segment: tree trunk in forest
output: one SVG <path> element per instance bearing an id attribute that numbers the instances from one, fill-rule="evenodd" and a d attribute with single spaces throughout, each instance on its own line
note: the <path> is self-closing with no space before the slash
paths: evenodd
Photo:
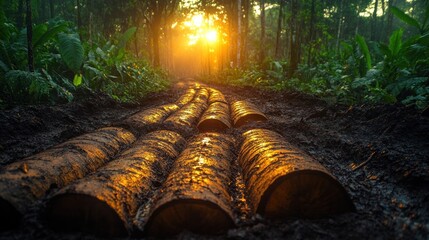
<path id="1" fill-rule="evenodd" d="M 343 0 L 340 0 L 340 6 L 338 24 L 337 34 L 336 45 L 336 52 L 338 55 L 340 43 L 340 39 L 342 30 L 343 14 Z"/>
<path id="2" fill-rule="evenodd" d="M 54 0 L 49 0 L 50 14 L 50 18 L 54 18 L 54 14 L 55 16 L 54 11 Z"/>
<path id="3" fill-rule="evenodd" d="M 250 0 L 244 0 L 244 9 L 243 28 L 243 32 L 241 38 L 241 61 L 242 65 L 247 63 L 247 39 L 249 31 L 249 16 L 250 12 L 251 4 Z"/>
<path id="4" fill-rule="evenodd" d="M 298 3 L 298 0 L 292 0 L 291 16 L 290 25 L 291 36 L 290 37 L 290 68 L 288 73 L 288 77 L 291 78 L 297 69 L 298 68 L 299 58 L 299 45 L 298 40 L 299 38 L 297 28 Z"/>
<path id="5" fill-rule="evenodd" d="M 77 25 L 78 31 L 80 30 L 82 26 L 81 13 L 81 9 L 80 0 L 76 0 L 77 16 Z"/>
<path id="6" fill-rule="evenodd" d="M 17 26 L 18 29 L 22 29 L 24 22 L 23 18 L 24 16 L 24 8 L 23 3 L 24 5 L 23 1 L 25 0 L 19 0 L 18 5 L 18 9 L 16 18 Z"/>
<path id="7" fill-rule="evenodd" d="M 260 17 L 261 28 L 260 43 L 260 48 L 259 61 L 262 66 L 262 64 L 265 58 L 265 29 L 266 31 L 265 26 L 265 0 L 260 0 L 260 8 L 261 12 Z"/>
<path id="8" fill-rule="evenodd" d="M 160 29 L 159 24 L 155 19 L 155 21 L 152 25 L 152 42 L 153 52 L 152 50 L 153 56 L 153 63 L 155 67 L 159 67 L 160 65 L 160 56 L 159 47 L 159 43 Z"/>
<path id="9" fill-rule="evenodd" d="M 396 3 L 396 1 L 394 0 L 389 0 L 388 3 L 388 11 L 387 22 L 386 31 L 384 35 L 385 37 L 384 41 L 388 41 L 389 37 L 392 32 L 393 26 L 393 15 L 391 11 L 391 7 L 395 5 Z"/>
<path id="10" fill-rule="evenodd" d="M 312 61 L 313 41 L 314 37 L 315 26 L 314 28 L 316 22 L 315 5 L 315 0 L 312 0 L 311 5 L 311 9 L 310 24 L 309 43 L 308 57 L 307 61 L 308 60 L 307 64 L 310 65 L 311 65 Z"/>
<path id="11" fill-rule="evenodd" d="M 26 0 L 26 15 L 27 35 L 27 50 L 28 64 L 29 70 L 30 72 L 34 72 L 34 61 L 33 50 L 32 35 L 33 37 L 32 28 L 32 11 L 31 0 Z"/>
<path id="12" fill-rule="evenodd" d="M 377 16 L 378 4 L 378 0 L 375 0 L 375 4 L 373 13 L 372 17 L 371 28 L 371 40 L 376 41 L 377 39 Z"/>
<path id="13" fill-rule="evenodd" d="M 241 0 L 237 0 L 237 40 L 236 38 L 237 42 L 236 61 L 237 68 L 241 66 L 241 36 L 242 34 L 241 32 L 242 30 L 241 26 L 242 22 L 241 24 L 242 13 L 241 15 L 242 9 L 242 2 Z"/>
<path id="14" fill-rule="evenodd" d="M 280 54 L 280 44 L 282 25 L 283 15 L 283 11 L 285 0 L 279 0 L 279 9 L 278 20 L 276 38 L 275 55 L 276 59 L 278 59 L 281 57 Z"/>

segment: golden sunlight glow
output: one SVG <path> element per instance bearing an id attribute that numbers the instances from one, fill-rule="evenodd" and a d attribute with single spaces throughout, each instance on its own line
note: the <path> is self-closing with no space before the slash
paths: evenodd
<path id="1" fill-rule="evenodd" d="M 213 25 L 213 19 L 208 19 L 204 13 L 200 12 L 192 15 L 188 15 L 186 20 L 183 23 L 183 27 L 189 31 L 188 36 L 188 45 L 190 46 L 195 45 L 199 43 L 213 43 L 218 41 L 218 33 L 216 29 Z"/>
<path id="2" fill-rule="evenodd" d="M 206 38 L 208 42 L 215 42 L 217 39 L 217 31 L 215 30 L 208 30 L 206 33 Z"/>

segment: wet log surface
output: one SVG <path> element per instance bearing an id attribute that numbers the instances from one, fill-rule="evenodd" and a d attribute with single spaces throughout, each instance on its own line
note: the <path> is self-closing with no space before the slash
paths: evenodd
<path id="1" fill-rule="evenodd" d="M 184 94 L 180 96 L 178 100 L 174 103 L 177 105 L 181 107 L 182 107 L 192 101 L 195 95 L 196 91 L 194 88 L 188 88 Z"/>
<path id="2" fill-rule="evenodd" d="M 228 104 L 228 102 L 223 94 L 218 90 L 213 88 L 209 88 L 209 93 L 210 93 L 208 101 L 210 105 L 216 102 L 220 102 L 223 103 Z"/>
<path id="3" fill-rule="evenodd" d="M 257 106 L 247 101 L 242 100 L 244 101 L 236 101 L 231 104 L 231 110 L 233 122 L 235 127 L 240 127 L 249 123 L 259 121 L 266 121 L 267 117 L 259 110 Z"/>
<path id="4" fill-rule="evenodd" d="M 46 216 L 50 225 L 55 229 L 73 231 L 84 231 L 106 236 L 122 236 L 133 231 L 133 219 L 140 205 L 150 196 L 151 192 L 157 189 L 163 182 L 171 167 L 173 161 L 183 149 L 186 142 L 178 133 L 162 130 L 153 132 L 143 136 L 134 143 L 132 147 L 124 152 L 117 158 L 98 170 L 94 173 L 62 189 L 47 202 Z"/>
<path id="5" fill-rule="evenodd" d="M 116 124 L 116 125 L 132 130 L 136 133 L 143 133 L 155 128 L 159 127 L 167 117 L 180 108 L 179 105 L 173 104 L 166 104 L 141 111 L 127 118 L 123 122 Z M 185 100 L 182 101 L 185 102 Z"/>
<path id="6" fill-rule="evenodd" d="M 197 123 L 203 113 L 207 108 L 207 101 L 209 94 L 208 90 L 202 88 L 197 91 L 193 100 L 171 115 L 163 122 L 164 126 L 168 129 L 175 130 L 182 134 L 184 137 L 188 137 L 192 135 L 195 131 Z"/>
<path id="7" fill-rule="evenodd" d="M 212 102 L 202 116 L 197 126 L 200 132 L 222 132 L 232 127 L 231 122 L 230 113 L 230 109 L 228 104 L 221 102 Z"/>
<path id="8" fill-rule="evenodd" d="M 239 156 L 239 162 L 243 170 L 243 174 L 250 197 L 250 202 L 256 212 L 270 218 L 282 218 L 299 217 L 312 218 L 328 216 L 355 210 L 354 206 L 345 190 L 341 185 L 324 167 L 302 151 L 293 146 L 284 140 L 282 136 L 277 133 L 264 129 L 254 129 L 243 133 L 244 139 Z"/>
<path id="9" fill-rule="evenodd" d="M 107 162 L 123 149 L 135 141 L 134 135 L 126 129 L 110 127 L 100 129 L 94 132 L 79 136 L 45 151 L 22 160 L 8 165 L 2 168 L 0 172 L 0 214 L 0 221 L 3 227 L 8 228 L 18 224 L 20 218 L 35 201 L 43 197 L 52 190 L 65 186 L 75 180 L 83 177 L 99 168 Z"/>
<path id="10" fill-rule="evenodd" d="M 234 158 L 234 140 L 229 136 L 216 133 L 207 133 L 198 135 L 191 140 L 186 148 L 176 161 L 162 189 L 154 201 L 155 202 L 144 230 L 150 235 L 161 236 L 177 234 L 185 230 L 197 233 L 210 234 L 214 234 L 224 232 L 229 228 L 234 226 L 230 194 L 228 190 L 231 180 L 231 165 Z"/>

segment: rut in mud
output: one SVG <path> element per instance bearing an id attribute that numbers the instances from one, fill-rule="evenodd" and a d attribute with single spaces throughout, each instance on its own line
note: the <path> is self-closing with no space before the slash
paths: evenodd
<path id="1" fill-rule="evenodd" d="M 184 234 L 186 238 L 199 234 L 215 234 L 207 237 L 253 238 L 312 237 L 326 238 L 363 237 L 425 237 L 428 233 L 428 209 L 425 203 L 428 199 L 428 135 L 428 120 L 410 110 L 395 106 L 347 108 L 343 106 L 332 107 L 317 99 L 294 93 L 275 93 L 244 88 L 236 91 L 222 86 L 207 86 L 190 83 L 178 83 L 175 90 L 178 94 L 166 93 L 162 103 L 150 102 L 145 109 L 130 115 L 130 110 L 124 110 L 120 117 L 111 120 L 109 125 L 124 132 L 127 137 L 113 143 L 102 142 L 97 153 L 84 153 L 90 162 L 81 161 L 84 166 L 72 165 L 74 177 L 63 177 L 55 167 L 34 173 L 32 157 L 4 166 L 0 173 L 0 179 L 10 185 L 11 178 L 3 177 L 14 175 L 15 187 L 20 189 L 20 182 L 52 176 L 43 187 L 29 193 L 10 188 L 0 194 L 2 211 L 16 218 L 16 229 L 9 230 L 12 224 L 3 217 L 2 226 L 5 230 L 0 236 L 15 236 L 29 239 L 35 233 L 42 237 L 63 236 L 61 231 L 88 232 L 103 236 L 135 236 Z M 62 147 L 74 149 L 80 158 L 85 148 L 73 145 L 81 136 L 49 149 L 36 158 L 42 163 L 44 155 L 60 160 L 65 156 L 51 151 Z M 118 150 L 107 153 L 111 146 Z M 57 143 L 51 138 L 52 147 Z M 2 117 L 6 125 L 11 123 Z M 90 169 L 83 173 L 78 169 Z M 13 147 L 9 138 L 6 143 Z M 24 201 L 26 195 L 33 197 Z"/>

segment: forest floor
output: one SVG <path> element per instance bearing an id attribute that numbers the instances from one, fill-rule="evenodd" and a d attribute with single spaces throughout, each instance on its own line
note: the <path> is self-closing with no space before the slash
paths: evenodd
<path id="1" fill-rule="evenodd" d="M 300 239 L 429 239 L 429 117 L 424 117 L 414 109 L 396 105 L 355 106 L 329 105 L 318 98 L 294 92 L 274 92 L 250 88 L 222 86 L 211 86 L 223 92 L 229 101 L 246 99 L 256 104 L 269 118 L 269 122 L 257 124 L 258 127 L 268 128 L 280 133 L 290 142 L 303 150 L 325 166 L 343 184 L 356 206 L 356 212 L 320 219 L 289 219 L 281 221 L 269 221 L 257 216 L 246 220 L 238 227 L 218 236 L 201 236 L 186 232 L 176 237 L 182 239 L 281 239 L 285 238 Z M 140 110 L 175 101 L 182 92 L 174 88 L 167 91 L 151 95 L 139 105 L 127 105 L 115 103 L 107 97 L 95 95 L 87 100 L 64 105 L 48 106 L 24 106 L 0 111 L 0 166 L 7 164 L 43 150 L 73 137 L 119 121 Z M 12 231 L 0 233 L 0 239 L 97 239 L 92 236 L 84 234 L 65 234 L 57 233 L 43 227 L 34 216 L 28 216 L 20 228 Z M 361 167 L 354 168 L 365 161 Z"/>

